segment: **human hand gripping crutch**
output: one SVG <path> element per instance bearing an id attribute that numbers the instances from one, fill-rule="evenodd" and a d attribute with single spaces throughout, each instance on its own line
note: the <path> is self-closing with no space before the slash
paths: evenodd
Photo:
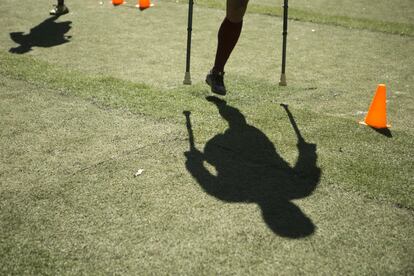
<path id="1" fill-rule="evenodd" d="M 190 63 L 191 51 L 191 44 L 192 26 L 193 8 L 194 2 L 193 0 L 189 0 L 188 17 L 187 37 L 187 41 L 186 60 L 186 69 L 183 84 L 190 85 L 191 85 Z"/>

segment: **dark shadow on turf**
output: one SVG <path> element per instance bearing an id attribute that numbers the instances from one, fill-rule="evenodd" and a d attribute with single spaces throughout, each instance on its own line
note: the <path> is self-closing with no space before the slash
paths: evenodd
<path id="1" fill-rule="evenodd" d="M 16 43 L 20 45 L 10 49 L 9 52 L 17 54 L 24 54 L 32 50 L 33 47 L 52 47 L 60 45 L 69 42 L 70 36 L 64 36 L 71 28 L 71 21 L 59 22 L 54 21 L 60 16 L 53 16 L 48 18 L 35 27 L 31 28 L 29 33 L 25 34 L 22 32 L 14 32 L 10 33 L 10 38 Z"/>
<path id="2" fill-rule="evenodd" d="M 393 137 L 391 132 L 390 129 L 386 128 L 379 129 L 371 127 L 374 130 L 382 135 L 387 136 L 385 137 L 391 138 Z"/>
<path id="3" fill-rule="evenodd" d="M 245 117 L 238 109 L 228 105 L 225 101 L 215 97 L 207 97 L 208 101 L 216 105 L 220 114 L 229 124 L 229 128 L 223 133 L 215 136 L 207 142 L 202 153 L 195 147 L 189 111 L 184 112 L 187 118 L 187 128 L 189 133 L 190 149 L 186 154 L 186 168 L 208 194 L 226 202 L 234 202 L 255 203 L 260 206 L 263 218 L 270 229 L 277 235 L 290 238 L 301 238 L 313 234 L 315 230 L 315 225 L 291 200 L 307 197 L 314 191 L 320 179 L 321 171 L 317 166 L 316 145 L 305 142 L 301 135 L 294 119 L 287 106 L 283 106 L 286 110 L 288 116 L 298 138 L 297 146 L 299 154 L 296 164 L 293 168 L 278 154 L 273 144 L 263 132 L 251 125 L 247 124 Z M 215 167 L 215 175 L 205 168 L 204 161 Z"/>

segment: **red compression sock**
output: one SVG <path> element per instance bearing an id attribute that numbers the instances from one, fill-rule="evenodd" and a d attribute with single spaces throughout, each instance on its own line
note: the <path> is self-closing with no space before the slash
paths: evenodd
<path id="1" fill-rule="evenodd" d="M 224 67 L 239 38 L 242 29 L 243 21 L 236 23 L 234 23 L 225 18 L 222 23 L 219 30 L 218 35 L 218 43 L 214 65 L 213 70 L 220 72 L 224 71 Z"/>

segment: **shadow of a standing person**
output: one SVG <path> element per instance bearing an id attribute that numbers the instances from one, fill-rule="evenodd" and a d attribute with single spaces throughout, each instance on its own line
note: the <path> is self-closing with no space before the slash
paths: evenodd
<path id="1" fill-rule="evenodd" d="M 17 54 L 24 54 L 32 50 L 33 47 L 51 47 L 60 45 L 69 42 L 71 37 L 65 35 L 71 28 L 71 21 L 59 22 L 55 22 L 59 16 L 53 16 L 48 18 L 35 27 L 31 28 L 29 33 L 25 34 L 22 32 L 14 32 L 10 33 L 10 37 L 15 43 L 19 44 L 19 46 L 9 49 L 9 52 Z"/>
<path id="2" fill-rule="evenodd" d="M 317 166 L 316 145 L 305 142 L 287 106 L 283 106 L 287 112 L 291 123 L 298 138 L 297 146 L 299 154 L 296 164 L 292 167 L 278 154 L 273 144 L 263 132 L 251 125 L 247 124 L 246 120 L 242 113 L 237 109 L 228 105 L 224 100 L 211 96 L 206 99 L 216 105 L 222 118 L 228 122 L 229 128 L 223 133 L 217 135 L 207 142 L 202 153 L 195 147 L 189 111 L 184 112 L 187 118 L 187 128 L 189 132 L 190 150 L 185 153 L 186 158 L 186 168 L 201 186 L 205 192 L 225 202 L 256 203 L 261 209 L 263 218 L 269 228 L 277 235 L 290 238 L 302 238 L 313 234 L 315 230 L 315 225 L 291 200 L 307 197 L 314 191 L 320 179 L 321 171 Z M 205 161 L 215 168 L 216 173 L 212 173 L 203 165 Z"/>

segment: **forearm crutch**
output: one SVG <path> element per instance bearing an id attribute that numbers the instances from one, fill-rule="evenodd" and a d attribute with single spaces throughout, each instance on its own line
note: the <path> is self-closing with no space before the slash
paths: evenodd
<path id="1" fill-rule="evenodd" d="M 283 30 L 282 37 L 283 35 L 282 54 L 282 66 L 280 79 L 279 86 L 285 86 L 287 85 L 286 78 L 285 70 L 286 64 L 286 54 L 287 38 L 288 18 L 288 0 L 284 0 L 283 13 Z"/>
<path id="2" fill-rule="evenodd" d="M 188 17 L 187 37 L 187 41 L 186 60 L 186 69 L 183 84 L 187 85 L 191 85 L 190 63 L 191 51 L 191 44 L 192 26 L 193 8 L 194 2 L 193 0 L 189 0 Z"/>

